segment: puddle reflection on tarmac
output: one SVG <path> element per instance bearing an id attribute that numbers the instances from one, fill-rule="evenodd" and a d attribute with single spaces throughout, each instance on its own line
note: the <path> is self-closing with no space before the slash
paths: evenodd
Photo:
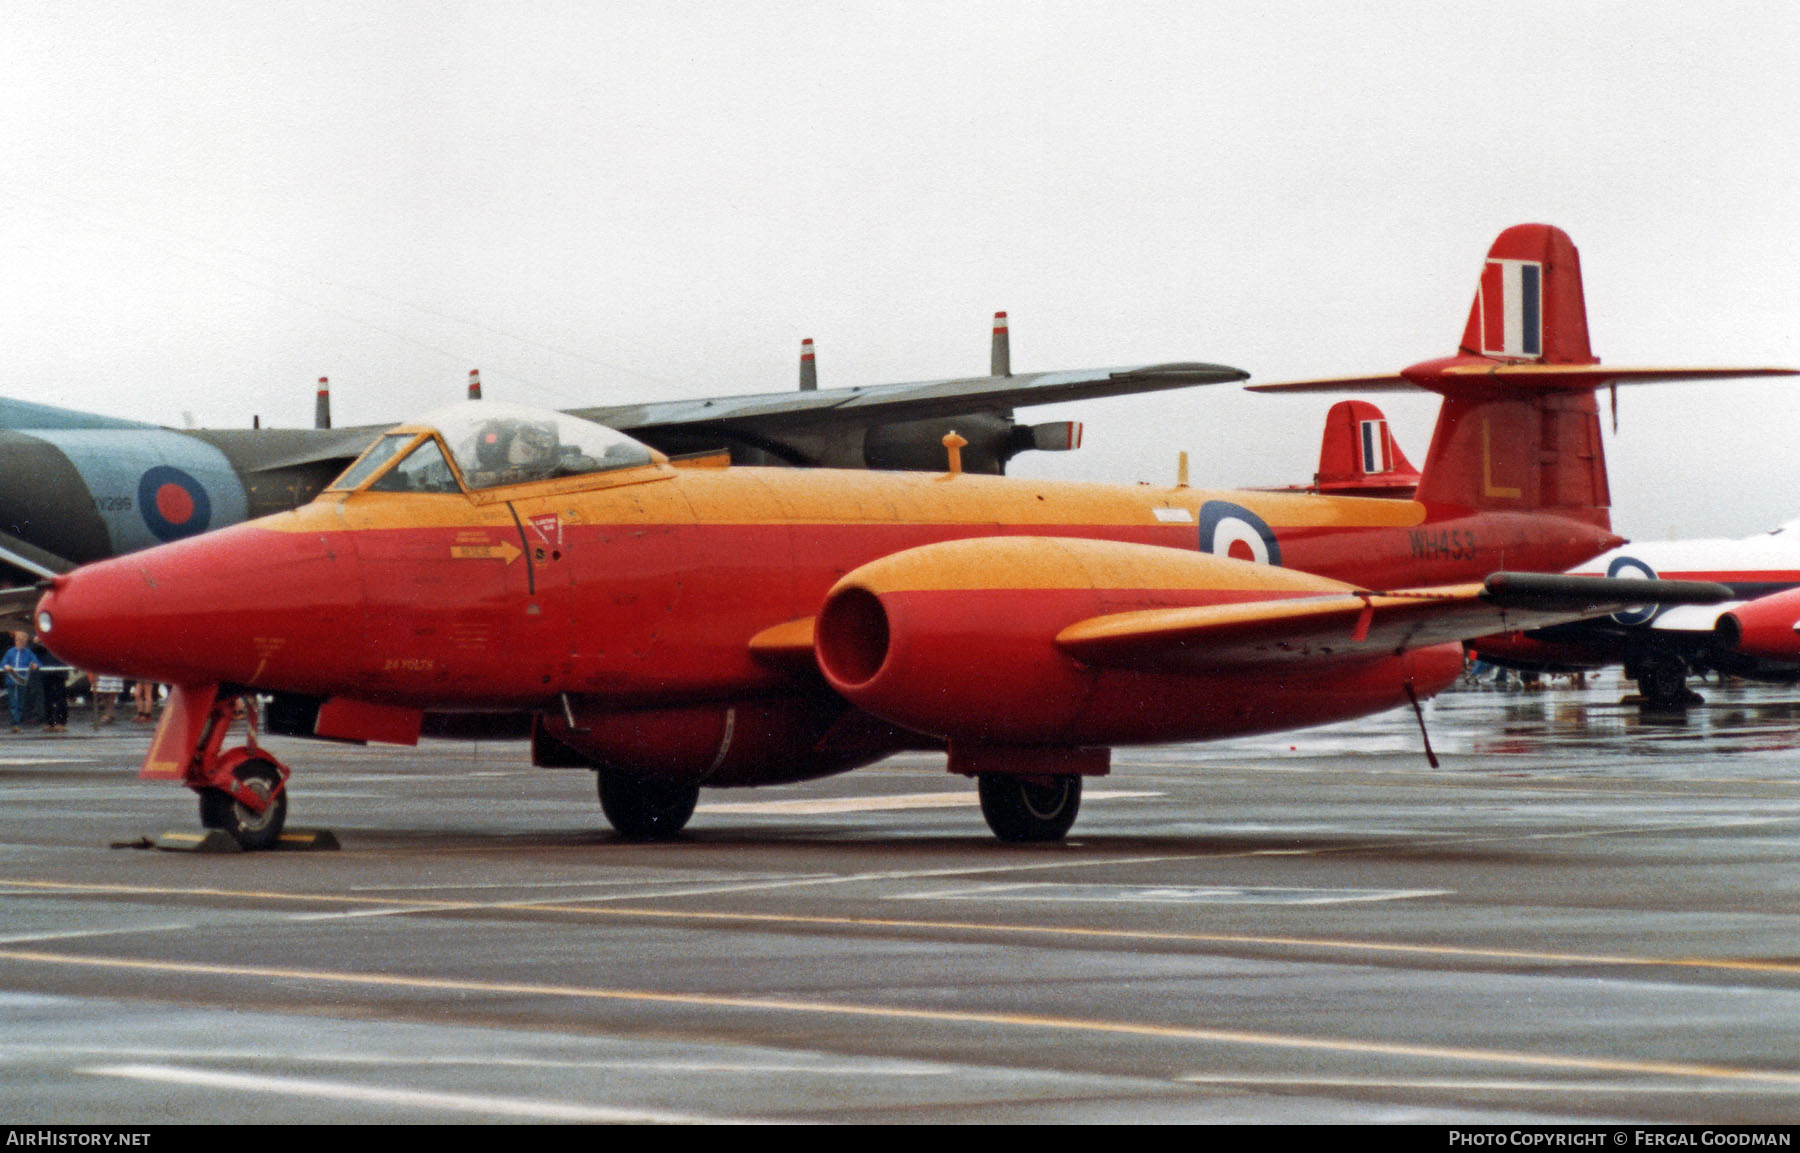
<path id="1" fill-rule="evenodd" d="M 1647 768 L 1665 760 L 1668 768 L 1705 758 L 1711 766 L 1737 772 L 1791 771 L 1793 751 L 1800 750 L 1800 686 L 1712 680 L 1689 682 L 1704 700 L 1679 713 L 1648 712 L 1637 703 L 1635 685 L 1613 670 L 1603 671 L 1576 685 L 1567 678 L 1548 679 L 1541 688 L 1458 686 L 1426 703 L 1425 716 L 1432 747 L 1440 758 L 1474 757 L 1488 768 L 1536 767 L 1568 770 L 1627 757 Z M 1180 747 L 1185 759 L 1240 760 L 1253 755 L 1278 763 L 1284 756 L 1351 758 L 1416 753 L 1423 755 L 1418 723 L 1411 710 L 1402 708 L 1371 718 L 1315 729 Z M 1520 759 L 1517 766 L 1493 763 L 1491 758 Z"/>

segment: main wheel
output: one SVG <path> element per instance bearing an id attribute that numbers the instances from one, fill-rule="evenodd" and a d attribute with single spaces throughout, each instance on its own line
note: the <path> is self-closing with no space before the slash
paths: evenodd
<path id="1" fill-rule="evenodd" d="M 1680 659 L 1650 661 L 1641 666 L 1636 679 L 1647 706 L 1668 711 L 1684 710 L 1691 704 L 1703 703 L 1703 697 L 1686 687 L 1687 668 Z"/>
<path id="2" fill-rule="evenodd" d="M 287 810 L 287 793 L 281 786 L 280 770 L 272 763 L 261 758 L 245 761 L 236 768 L 233 775 L 244 787 L 263 797 L 273 797 L 272 802 L 260 813 L 253 811 L 223 790 L 213 788 L 199 789 L 200 820 L 203 827 L 227 831 L 246 850 L 270 848 L 278 842 Z"/>
<path id="3" fill-rule="evenodd" d="M 679 834 L 693 814 L 699 795 L 699 785 L 677 782 L 648 780 L 609 770 L 599 770 L 597 774 L 597 789 L 602 810 L 611 825 L 627 840 L 646 841 L 673 839 Z"/>
<path id="4" fill-rule="evenodd" d="M 1045 777 L 1028 777 L 989 772 L 978 777 L 978 789 L 982 811 L 991 829 L 1001 840 L 1011 842 L 1042 842 L 1060 840 L 1074 823 L 1079 810 L 1082 782 L 1080 775 L 1060 775 Z"/>

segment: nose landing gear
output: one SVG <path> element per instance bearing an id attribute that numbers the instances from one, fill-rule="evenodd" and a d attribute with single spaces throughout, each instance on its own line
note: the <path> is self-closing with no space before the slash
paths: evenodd
<path id="1" fill-rule="evenodd" d="M 274 848 L 280 841 L 287 811 L 286 782 L 291 772 L 257 742 L 257 715 L 254 697 L 222 692 L 219 685 L 173 687 L 140 777 L 177 781 L 198 792 L 201 823 L 204 828 L 223 830 L 245 850 Z M 244 745 L 225 750 L 224 743 L 239 720 L 244 723 Z"/>

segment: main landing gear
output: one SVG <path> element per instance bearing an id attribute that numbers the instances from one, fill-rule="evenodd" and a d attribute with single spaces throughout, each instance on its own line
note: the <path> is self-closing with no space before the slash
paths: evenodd
<path id="1" fill-rule="evenodd" d="M 1689 669 L 1680 656 L 1658 653 L 1643 657 L 1627 666 L 1626 674 L 1637 682 L 1642 700 L 1642 708 L 1649 712 L 1668 714 L 1683 713 L 1690 706 L 1704 703 L 1704 697 L 1685 686 Z"/>
<path id="2" fill-rule="evenodd" d="M 695 810 L 699 793 L 699 785 L 676 781 L 649 780 L 608 769 L 596 771 L 599 800 L 604 814 L 623 839 L 634 841 L 658 841 L 674 839 L 683 829 Z"/>
<path id="3" fill-rule="evenodd" d="M 978 790 L 982 811 L 991 829 L 1001 840 L 1015 843 L 1048 842 L 1063 839 L 1078 815 L 1083 779 L 1080 775 L 1022 776 L 1003 773 L 985 773 L 978 776 Z"/>
<path id="4" fill-rule="evenodd" d="M 290 770 L 257 743 L 257 716 L 254 698 L 220 693 L 218 686 L 179 686 L 173 689 L 142 773 L 145 778 L 176 779 L 197 792 L 202 827 L 223 831 L 245 850 L 273 848 L 280 840 L 287 813 L 286 783 Z M 241 720 L 245 727 L 245 744 L 227 750 L 223 747 L 233 727 Z"/>
<path id="5" fill-rule="evenodd" d="M 948 771 L 977 779 L 979 802 L 989 827 L 1003 841 L 1014 843 L 1041 843 L 1061 840 L 1073 825 L 1079 811 L 1083 777 L 1107 774 L 1111 763 L 1109 747 L 1003 746 L 950 742 Z"/>

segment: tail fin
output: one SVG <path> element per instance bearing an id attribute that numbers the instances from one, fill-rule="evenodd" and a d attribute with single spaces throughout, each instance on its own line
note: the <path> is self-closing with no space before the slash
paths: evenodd
<path id="1" fill-rule="evenodd" d="M 1550 364 L 1598 364 L 1590 350 L 1578 251 L 1564 232 L 1548 225 L 1528 224 L 1507 229 L 1495 240 L 1486 258 L 1459 351 L 1464 356 Z"/>
<path id="2" fill-rule="evenodd" d="M 1445 395 L 1416 496 L 1423 502 L 1480 509 L 1549 509 L 1603 528 L 1610 528 L 1610 495 L 1594 390 L 1603 382 L 1578 375 L 1565 383 L 1548 374 L 1531 378 L 1537 386 L 1494 377 L 1504 369 L 1598 365 L 1591 353 L 1578 252 L 1565 232 L 1547 225 L 1527 224 L 1504 230 L 1488 251 L 1457 357 L 1405 370 L 1404 377 Z M 1476 379 L 1449 376 L 1464 369 L 1476 369 Z"/>
<path id="3" fill-rule="evenodd" d="M 1322 438 L 1319 467 L 1312 486 L 1314 491 L 1339 495 L 1411 497 L 1420 481 L 1420 473 L 1410 464 L 1393 436 L 1383 411 L 1367 401 L 1347 400 L 1336 403 L 1328 413 Z"/>
<path id="4" fill-rule="evenodd" d="M 1399 374 L 1251 386 L 1252 391 L 1376 391 L 1420 387 L 1445 397 L 1415 495 L 1423 503 L 1474 510 L 1550 512 L 1607 529 L 1610 503 L 1595 391 L 1616 384 L 1794 374 L 1794 370 L 1773 368 L 1729 369 L 1603 368 L 1590 351 L 1578 253 L 1566 234 L 1551 225 L 1525 223 L 1503 231 L 1489 250 L 1457 355 L 1413 365 Z"/>

